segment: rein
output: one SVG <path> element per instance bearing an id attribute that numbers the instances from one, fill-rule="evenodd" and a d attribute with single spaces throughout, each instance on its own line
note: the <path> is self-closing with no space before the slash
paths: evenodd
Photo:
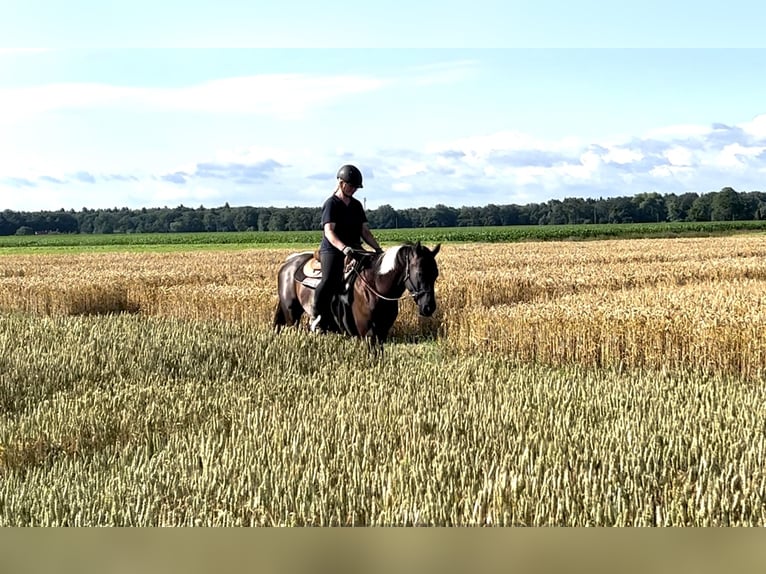
<path id="1" fill-rule="evenodd" d="M 409 264 L 406 268 L 405 276 L 403 281 L 405 288 L 405 290 L 400 297 L 388 297 L 383 295 L 376 290 L 356 268 L 354 271 L 359 279 L 374 295 L 381 299 L 388 301 L 398 301 L 405 297 L 408 293 L 415 299 L 422 294 L 427 292 L 427 290 L 423 290 L 412 292 L 407 286 L 407 281 L 410 279 Z"/>

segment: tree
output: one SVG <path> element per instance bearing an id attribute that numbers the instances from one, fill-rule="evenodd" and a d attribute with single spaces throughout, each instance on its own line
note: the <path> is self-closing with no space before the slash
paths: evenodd
<path id="1" fill-rule="evenodd" d="M 541 203 L 452 207 L 442 204 L 431 207 L 410 208 L 397 210 L 387 203 L 367 213 L 371 227 L 378 229 L 432 227 L 602 223 L 731 220 L 766 220 L 766 193 L 760 191 L 738 192 L 729 186 L 718 191 L 700 195 L 692 192 L 662 196 L 655 192 L 641 193 L 631 197 L 554 199 Z M 182 205 L 176 207 L 91 209 L 30 212 L 17 212 L 7 209 L 0 212 L 0 235 L 11 235 L 22 225 L 31 228 L 34 232 L 87 233 L 163 233 L 171 231 L 272 231 L 321 229 L 321 209 L 317 207 L 241 207 L 189 208 Z"/>
<path id="2" fill-rule="evenodd" d="M 258 223 L 258 210 L 251 207 L 242 207 L 236 209 L 234 220 L 235 229 L 238 231 L 244 231 L 257 229 Z"/>
<path id="3" fill-rule="evenodd" d="M 99 211 L 93 222 L 93 233 L 98 234 L 112 234 L 114 231 L 114 215 L 106 210 Z"/>
<path id="4" fill-rule="evenodd" d="M 18 227 L 11 219 L 7 218 L 5 214 L 0 213 L 0 235 L 4 236 L 11 235 L 15 233 Z"/>
<path id="5" fill-rule="evenodd" d="M 378 207 L 378 208 L 367 213 L 367 214 L 371 228 L 384 229 L 390 229 L 398 227 L 398 218 L 396 210 L 390 205 L 385 204 Z"/>
<path id="6" fill-rule="evenodd" d="M 271 208 L 265 208 L 260 210 L 257 220 L 257 230 L 261 232 L 269 230 L 269 222 L 271 215 Z"/>
<path id="7" fill-rule="evenodd" d="M 496 226 L 501 224 L 500 214 L 497 205 L 493 204 L 489 204 L 481 209 L 479 219 L 479 224 L 485 226 Z"/>
<path id="8" fill-rule="evenodd" d="M 671 194 L 666 195 L 664 199 L 665 203 L 665 208 L 667 216 L 667 220 L 671 222 L 678 221 L 686 221 L 689 216 L 689 211 L 693 202 L 700 196 L 696 193 L 690 192 L 678 196 Z"/>
<path id="9" fill-rule="evenodd" d="M 284 231 L 286 222 L 286 216 L 283 210 L 278 209 L 273 211 L 268 223 L 268 231 Z"/>
<path id="10" fill-rule="evenodd" d="M 581 198 L 575 198 L 567 197 L 561 203 L 561 208 L 567 220 L 566 223 L 571 224 L 577 224 L 588 223 L 593 220 L 593 210 L 591 205 Z"/>
<path id="11" fill-rule="evenodd" d="M 710 217 L 712 221 L 727 221 L 734 220 L 745 219 L 748 217 L 743 217 L 743 204 L 737 192 L 732 187 L 725 187 L 717 193 L 712 194 L 710 202 Z"/>
<path id="12" fill-rule="evenodd" d="M 204 231 L 204 224 L 202 220 L 202 216 L 197 211 L 187 211 L 174 221 L 170 223 L 170 232 L 199 232 Z"/>
<path id="13" fill-rule="evenodd" d="M 312 222 L 310 213 L 304 208 L 295 207 L 287 209 L 285 225 L 285 229 L 289 231 L 299 231 L 311 229 Z"/>
<path id="14" fill-rule="evenodd" d="M 667 220 L 666 202 L 661 195 L 655 192 L 638 194 L 634 199 L 636 206 L 635 213 L 636 215 L 635 222 L 659 222 Z"/>
<path id="15" fill-rule="evenodd" d="M 117 233 L 131 233 L 135 231 L 135 223 L 132 218 L 129 212 L 116 216 L 116 220 L 114 230 Z"/>
<path id="16" fill-rule="evenodd" d="M 215 214 L 212 210 L 205 210 L 202 217 L 202 220 L 205 232 L 213 232 L 217 231 L 217 218 Z"/>
<path id="17" fill-rule="evenodd" d="M 712 200 L 710 194 L 703 194 L 696 198 L 689 209 L 688 219 L 691 221 L 711 221 L 711 206 Z"/>
<path id="18" fill-rule="evenodd" d="M 569 223 L 569 219 L 561 201 L 557 200 L 551 200 L 549 203 L 549 209 L 547 215 L 540 220 L 545 222 L 545 224 L 558 225 Z"/>
<path id="19" fill-rule="evenodd" d="M 235 217 L 235 210 L 231 209 L 227 204 L 221 209 L 217 210 L 217 215 L 218 223 L 217 227 L 218 231 L 232 232 L 236 230 Z"/>
<path id="20" fill-rule="evenodd" d="M 531 225 L 535 225 L 544 224 L 547 217 L 548 211 L 547 204 L 532 203 L 527 205 L 526 207 L 528 215 L 528 223 Z"/>
<path id="21" fill-rule="evenodd" d="M 634 205 L 630 197 L 618 197 L 616 198 L 611 198 L 606 200 L 608 207 L 607 219 L 609 223 L 632 223 L 634 220 Z"/>
<path id="22" fill-rule="evenodd" d="M 434 208 L 428 209 L 425 218 L 426 223 L 423 225 L 430 227 L 453 227 L 457 225 L 457 219 L 458 211 L 443 204 L 437 204 Z"/>
<path id="23" fill-rule="evenodd" d="M 468 227 L 480 225 L 480 215 L 481 217 L 480 208 L 464 206 L 459 209 L 457 220 L 457 226 L 464 226 Z"/>
<path id="24" fill-rule="evenodd" d="M 590 198 L 586 200 L 585 208 L 587 212 L 587 216 L 584 223 L 591 223 L 596 224 L 600 223 L 603 217 L 603 201 Z"/>

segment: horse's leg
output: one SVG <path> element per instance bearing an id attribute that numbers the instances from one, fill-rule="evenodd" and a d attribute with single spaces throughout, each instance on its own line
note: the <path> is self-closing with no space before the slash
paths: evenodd
<path id="1" fill-rule="evenodd" d="M 274 314 L 273 323 L 273 327 L 276 333 L 280 332 L 282 328 L 287 324 L 287 318 L 283 309 L 281 301 L 278 301 L 276 305 Z"/>
<path id="2" fill-rule="evenodd" d="M 385 335 L 381 336 L 375 329 L 373 325 L 373 327 L 365 338 L 370 355 L 373 359 L 380 360 L 384 358 L 384 351 Z"/>
<path id="3" fill-rule="evenodd" d="M 378 358 L 383 358 L 384 345 L 387 341 L 390 328 L 390 323 L 386 318 L 382 317 L 378 309 L 372 309 L 369 313 L 369 324 L 370 328 L 369 333 L 369 338 L 371 342 L 371 348 L 374 354 Z"/>
<path id="4" fill-rule="evenodd" d="M 389 333 L 398 315 L 398 303 L 391 305 L 387 302 L 380 302 L 373 311 L 371 315 L 371 329 L 376 339 L 381 347 L 387 342 Z"/>
<path id="5" fill-rule="evenodd" d="M 304 312 L 304 309 L 299 300 L 297 298 L 292 301 L 292 304 L 290 305 L 291 325 L 299 326 L 298 325 Z"/>
<path id="6" fill-rule="evenodd" d="M 292 326 L 297 325 L 304 311 L 299 296 L 295 288 L 291 289 L 287 288 L 280 295 L 280 299 L 275 310 L 274 317 L 274 326 L 277 333 L 284 326 Z"/>
<path id="7" fill-rule="evenodd" d="M 309 315 L 309 319 L 313 318 L 312 312 L 313 312 L 314 289 L 307 287 L 302 284 L 295 282 L 295 298 L 293 299 L 291 309 L 296 327 L 299 323 L 301 318 L 305 313 Z"/>

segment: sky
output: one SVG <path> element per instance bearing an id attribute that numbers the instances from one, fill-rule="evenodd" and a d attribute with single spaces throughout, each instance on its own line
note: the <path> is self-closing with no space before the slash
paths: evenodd
<path id="1" fill-rule="evenodd" d="M 345 163 L 356 164 L 364 174 L 364 188 L 356 193 L 369 210 L 385 204 L 398 209 L 438 205 L 526 204 L 566 198 L 630 196 L 642 193 L 706 193 L 730 186 L 739 191 L 766 190 L 766 38 L 759 27 L 766 19 L 766 4 L 752 2 L 582 1 L 362 2 L 271 0 L 164 1 L 4 0 L 0 4 L 0 208 L 21 211 L 120 207 L 319 206 L 334 191 L 336 170 Z"/>

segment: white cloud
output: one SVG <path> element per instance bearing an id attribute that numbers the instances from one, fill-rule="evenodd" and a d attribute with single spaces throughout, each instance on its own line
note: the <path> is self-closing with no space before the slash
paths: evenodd
<path id="1" fill-rule="evenodd" d="M 587 180 L 595 176 L 603 166 L 603 161 L 598 155 L 590 151 L 582 154 L 580 158 L 580 164 L 569 164 L 554 168 L 562 175 L 576 179 Z"/>
<path id="2" fill-rule="evenodd" d="M 117 86 L 94 83 L 63 83 L 29 87 L 0 88 L 0 123 L 15 122 L 54 110 L 112 108 L 160 111 L 180 111 L 208 113 L 265 115 L 293 119 L 301 117 L 308 109 L 355 94 L 377 90 L 389 84 L 389 80 L 367 76 L 325 76 L 290 74 L 274 74 L 216 80 L 195 85 L 175 88 L 149 88 Z"/>
<path id="3" fill-rule="evenodd" d="M 520 185 L 529 185 L 541 183 L 541 180 L 545 174 L 545 169 L 538 167 L 525 167 L 523 168 L 518 168 L 514 170 L 512 175 L 514 182 Z"/>
<path id="4" fill-rule="evenodd" d="M 676 139 L 698 138 L 708 134 L 712 131 L 711 127 L 691 124 L 680 124 L 676 125 L 666 126 L 653 129 L 647 132 L 644 136 L 645 139 L 671 140 Z"/>
<path id="5" fill-rule="evenodd" d="M 766 114 L 757 115 L 753 120 L 741 124 L 742 129 L 747 133 L 759 139 L 766 140 Z"/>
<path id="6" fill-rule="evenodd" d="M 396 208 L 445 203 L 451 205 L 544 201 L 554 198 L 629 195 L 646 191 L 665 193 L 701 192 L 731 184 L 737 189 L 762 189 L 766 163 L 766 143 L 755 139 L 766 132 L 766 114 L 727 130 L 688 125 L 662 127 L 650 131 L 645 138 L 627 137 L 585 142 L 577 138 L 545 139 L 518 131 L 506 130 L 432 142 L 419 147 L 384 152 L 371 147 L 361 155 L 348 156 L 354 149 L 263 144 L 197 151 L 195 147 L 170 157 L 163 154 L 136 169 L 115 169 L 100 160 L 91 164 L 32 153 L 33 145 L 20 150 L 0 130 L 0 188 L 4 195 L 4 209 L 44 209 L 123 206 L 188 205 L 320 205 L 332 190 L 339 157 L 355 157 L 365 170 L 364 196 L 370 209 L 388 202 Z M 176 98 L 189 98 L 183 104 L 190 110 L 215 112 L 219 106 L 245 113 L 260 113 L 261 109 L 287 110 L 289 104 L 255 92 L 265 86 L 256 82 L 208 83 L 196 90 L 189 88 L 150 90 L 93 85 L 27 92 L 0 90 L 0 107 L 9 94 L 29 110 L 49 110 L 61 106 L 126 106 L 168 110 Z M 318 93 L 296 97 L 303 109 L 350 94 L 302 76 L 303 88 L 317 87 Z M 363 89 L 379 89 L 373 81 Z M 230 99 L 218 102 L 218 95 Z"/>
<path id="7" fill-rule="evenodd" d="M 743 168 L 747 166 L 745 159 L 754 158 L 764 153 L 765 147 L 748 147 L 744 146 L 739 143 L 733 143 L 725 146 L 718 154 L 714 162 L 717 166 L 728 168 Z"/>
<path id="8" fill-rule="evenodd" d="M 393 174 L 393 178 L 402 178 L 415 176 L 426 173 L 428 170 L 425 162 L 405 160 L 401 163 L 401 167 Z"/>
<path id="9" fill-rule="evenodd" d="M 310 150 L 298 148 L 292 149 L 288 149 L 275 146 L 247 146 L 249 147 L 234 149 L 222 149 L 217 151 L 214 156 L 215 162 L 228 163 L 233 163 L 252 164 L 267 160 L 273 160 L 285 164 L 298 161 L 299 163 L 303 163 L 309 160 L 314 155 Z"/>
<path id="10" fill-rule="evenodd" d="M 644 157 L 643 153 L 623 147 L 612 147 L 603 157 L 604 161 L 620 164 L 627 164 L 639 161 Z"/>
<path id="11" fill-rule="evenodd" d="M 476 67 L 471 61 L 457 61 L 417 68 L 413 71 L 391 76 L 350 74 L 302 74 L 294 73 L 270 74 L 225 78 L 182 87 L 161 88 L 153 87 L 117 86 L 97 83 L 58 83 L 27 87 L 0 88 L 0 124 L 16 122 L 55 110 L 109 108 L 220 114 L 237 114 L 267 116 L 285 119 L 299 119 L 310 109 L 355 95 L 413 82 L 417 85 L 458 82 L 466 78 Z"/>
<path id="12" fill-rule="evenodd" d="M 652 168 L 649 172 L 649 175 L 660 179 L 675 178 L 693 173 L 692 168 L 685 166 L 663 165 Z"/>
<path id="13" fill-rule="evenodd" d="M 666 157 L 669 163 L 673 166 L 687 166 L 692 165 L 693 159 L 693 153 L 689 149 L 678 146 L 672 146 L 663 152 L 664 157 Z"/>
<path id="14" fill-rule="evenodd" d="M 440 142 L 431 142 L 424 147 L 427 153 L 435 153 L 453 151 L 460 151 L 473 158 L 480 158 L 496 152 L 520 150 L 545 150 L 563 152 L 572 151 L 580 148 L 582 144 L 575 138 L 569 138 L 553 141 L 546 141 L 521 132 L 513 131 L 501 131 L 492 134 L 478 135 L 452 140 Z"/>
<path id="15" fill-rule="evenodd" d="M 193 184 L 188 184 L 181 186 L 165 182 L 155 182 L 149 185 L 155 205 L 175 205 L 183 203 L 187 206 L 194 207 L 201 204 L 208 205 L 219 205 L 225 202 L 224 193 L 219 189 L 205 185 Z"/>

